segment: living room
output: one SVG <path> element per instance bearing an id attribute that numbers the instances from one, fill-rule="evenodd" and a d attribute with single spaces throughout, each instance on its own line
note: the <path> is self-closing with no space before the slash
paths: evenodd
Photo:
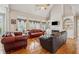
<path id="1" fill-rule="evenodd" d="M 78 13 L 79 13 L 78 9 L 79 5 L 75 5 L 71 4 L 73 5 L 63 4 L 3 4 L 5 5 L 0 5 L 0 25 L 1 23 L 0 30 L 0 35 L 1 39 L 0 48 L 1 46 L 0 51 L 0 53 L 5 54 L 5 53 L 16 54 L 49 54 L 53 53 L 58 54 L 74 54 L 79 52 L 75 52 L 79 49 L 76 49 L 76 41 L 78 37 L 78 29 L 77 25 L 78 27 L 77 19 L 79 19 Z M 17 41 L 21 40 L 20 41 L 20 42 Z"/>

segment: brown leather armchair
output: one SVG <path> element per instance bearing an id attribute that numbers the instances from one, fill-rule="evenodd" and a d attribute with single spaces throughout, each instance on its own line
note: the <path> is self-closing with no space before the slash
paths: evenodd
<path id="1" fill-rule="evenodd" d="M 29 37 L 25 36 L 22 36 L 21 33 L 21 31 L 19 35 L 19 33 L 14 34 L 17 36 L 10 36 L 12 35 L 6 36 L 4 36 L 1 41 L 4 46 L 5 51 L 6 53 L 10 53 L 12 51 L 16 51 L 17 49 L 24 48 L 27 46 L 27 38 Z"/>

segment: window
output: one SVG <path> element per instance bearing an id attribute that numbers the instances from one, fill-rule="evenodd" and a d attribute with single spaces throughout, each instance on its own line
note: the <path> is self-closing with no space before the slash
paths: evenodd
<path id="1" fill-rule="evenodd" d="M 29 21 L 30 27 L 30 29 L 40 29 L 40 22 L 34 21 Z"/>
<path id="2" fill-rule="evenodd" d="M 25 24 L 24 20 L 20 20 L 22 21 L 18 21 L 18 31 L 19 31 L 23 32 L 26 28 L 26 22 Z"/>
<path id="3" fill-rule="evenodd" d="M 5 22 L 4 18 L 5 19 L 3 14 L 0 14 L 0 34 L 1 36 L 4 32 L 4 27 L 5 29 L 4 25 L 5 23 L 4 20 Z"/>
<path id="4" fill-rule="evenodd" d="M 44 30 L 46 30 L 48 26 L 45 22 L 42 22 L 41 24 L 41 28 Z"/>

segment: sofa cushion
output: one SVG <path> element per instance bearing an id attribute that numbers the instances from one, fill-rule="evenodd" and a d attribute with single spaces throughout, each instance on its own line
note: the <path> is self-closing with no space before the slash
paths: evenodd
<path id="1" fill-rule="evenodd" d="M 6 33 L 1 36 L 3 37 L 12 37 L 12 33 L 10 32 L 6 32 Z"/>
<path id="2" fill-rule="evenodd" d="M 15 41 L 19 41 L 26 40 L 28 38 L 25 36 L 16 36 L 15 39 Z"/>
<path id="3" fill-rule="evenodd" d="M 14 32 L 14 34 L 15 36 L 22 35 L 22 32 Z"/>
<path id="4" fill-rule="evenodd" d="M 4 44 L 9 43 L 11 43 L 15 41 L 15 37 L 3 37 L 4 38 L 0 41 Z"/>

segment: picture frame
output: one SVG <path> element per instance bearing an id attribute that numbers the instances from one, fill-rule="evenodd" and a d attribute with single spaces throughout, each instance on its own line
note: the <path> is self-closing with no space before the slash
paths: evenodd
<path id="1" fill-rule="evenodd" d="M 11 19 L 11 24 L 16 24 L 16 19 Z"/>

